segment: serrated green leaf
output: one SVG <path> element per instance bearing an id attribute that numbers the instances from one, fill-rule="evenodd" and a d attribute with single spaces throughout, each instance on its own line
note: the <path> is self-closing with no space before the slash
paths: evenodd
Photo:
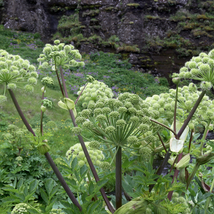
<path id="1" fill-rule="evenodd" d="M 94 184 L 91 182 L 90 181 L 89 188 L 89 195 L 91 195 L 93 193 L 94 189 Z"/>
<path id="2" fill-rule="evenodd" d="M 55 195 L 59 188 L 59 186 L 55 186 L 52 190 L 49 196 L 50 199 Z"/>
<path id="3" fill-rule="evenodd" d="M 23 178 L 20 178 L 17 184 L 17 189 L 20 189 L 23 184 Z"/>
<path id="4" fill-rule="evenodd" d="M 3 187 L 2 190 L 11 192 L 15 193 L 19 193 L 19 190 L 13 188 L 12 186 L 6 185 L 8 187 Z"/>
<path id="5" fill-rule="evenodd" d="M 48 214 L 50 212 L 52 208 L 54 203 L 50 203 L 48 206 L 46 206 L 45 210 Z"/>
<path id="6" fill-rule="evenodd" d="M 59 164 L 60 168 L 66 172 L 66 173 L 70 174 L 71 173 L 71 169 L 70 166 L 62 165 L 64 164 Z"/>
<path id="7" fill-rule="evenodd" d="M 24 202 L 28 202 L 29 199 L 33 196 L 34 192 L 32 192 L 32 193 L 26 196 L 24 200 Z"/>
<path id="8" fill-rule="evenodd" d="M 94 214 L 97 208 L 98 206 L 99 208 L 100 202 L 101 201 L 96 201 L 92 203 L 87 209 L 87 213 L 90 214 Z"/>
<path id="9" fill-rule="evenodd" d="M 85 165 L 83 165 L 80 169 L 80 173 L 81 177 L 84 177 L 88 170 L 88 167 Z"/>
<path id="10" fill-rule="evenodd" d="M 72 162 L 71 166 L 72 170 L 74 170 L 78 164 L 78 160 L 77 157 L 75 157 Z"/>
<path id="11" fill-rule="evenodd" d="M 23 192 L 25 197 L 26 196 L 28 195 L 28 186 L 25 186 L 25 187 Z"/>
<path id="12" fill-rule="evenodd" d="M 79 184 L 81 182 L 80 177 L 78 171 L 74 171 L 75 176 Z"/>
<path id="13" fill-rule="evenodd" d="M 20 199 L 21 202 L 24 202 L 25 198 L 24 194 L 22 193 L 20 194 L 16 194 L 16 197 Z"/>
<path id="14" fill-rule="evenodd" d="M 101 180 L 97 182 L 96 186 L 94 191 L 98 191 L 109 181 L 107 180 Z"/>
<path id="15" fill-rule="evenodd" d="M 47 205 L 49 202 L 49 201 L 47 193 L 42 189 L 40 189 L 41 196 L 42 198 L 45 202 Z"/>
<path id="16" fill-rule="evenodd" d="M 32 214 L 40 214 L 42 213 L 33 208 L 28 208 L 28 212 Z"/>
<path id="17" fill-rule="evenodd" d="M 51 192 L 54 186 L 54 180 L 50 178 L 48 179 L 46 179 L 45 183 L 45 187 L 48 195 L 50 195 Z"/>
<path id="18" fill-rule="evenodd" d="M 134 192 L 133 191 L 133 190 L 130 184 L 125 181 L 122 181 L 122 187 L 124 188 L 125 192 L 130 193 Z"/>
<path id="19" fill-rule="evenodd" d="M 13 204 L 18 203 L 20 202 L 20 199 L 18 197 L 14 196 L 10 196 L 3 198 L 2 201 L 4 204 L 9 204 L 7 203 L 11 204 L 15 203 Z"/>
<path id="20" fill-rule="evenodd" d="M 32 180 L 29 185 L 29 192 L 30 194 L 36 191 L 37 186 L 38 188 L 38 182 L 39 184 L 38 180 Z"/>

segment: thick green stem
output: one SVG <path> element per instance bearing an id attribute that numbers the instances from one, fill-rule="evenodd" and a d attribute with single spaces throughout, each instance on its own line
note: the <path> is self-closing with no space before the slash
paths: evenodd
<path id="1" fill-rule="evenodd" d="M 201 155 L 203 155 L 203 148 L 204 142 L 202 142 L 206 139 L 207 133 L 208 132 L 210 123 L 209 123 L 205 129 L 201 140 L 200 151 Z"/>
<path id="2" fill-rule="evenodd" d="M 116 209 L 119 209 L 122 205 L 122 159 L 121 161 L 122 157 L 122 149 L 119 145 L 117 149 L 116 160 L 116 189 L 115 187 L 116 195 Z"/>
<path id="3" fill-rule="evenodd" d="M 48 152 L 44 154 L 46 158 L 53 170 L 60 182 L 63 187 L 71 200 L 79 209 L 81 212 L 82 210 L 82 209 L 80 205 L 69 188 L 61 174 L 53 161 L 49 153 Z M 30 132 L 35 136 L 36 136 L 32 128 L 26 119 L 20 107 L 12 90 L 10 89 L 8 89 L 13 102 L 22 120 L 26 127 L 29 131 Z"/>
<path id="4" fill-rule="evenodd" d="M 206 201 L 205 208 L 205 214 L 207 214 L 208 208 L 211 200 L 211 196 L 209 196 Z M 210 190 L 211 193 L 214 187 L 214 179 L 213 179 Z"/>
<path id="5" fill-rule="evenodd" d="M 193 169 L 193 170 L 190 175 L 187 181 L 187 190 L 188 188 L 190 183 L 198 169 L 199 169 L 200 165 L 201 164 L 196 163 Z"/>
<path id="6" fill-rule="evenodd" d="M 99 180 L 99 178 L 95 168 L 93 164 L 89 154 L 82 137 L 81 135 L 78 135 L 78 138 L 81 145 L 86 158 L 91 170 L 96 182 L 100 181 Z M 114 213 L 115 211 L 109 201 L 107 197 L 103 188 L 101 188 L 100 191 L 105 202 L 108 208 L 111 213 Z M 64 90 L 65 97 L 68 98 L 68 95 L 66 86 L 63 74 L 62 68 L 60 66 L 60 72 L 63 86 Z M 74 127 L 77 127 L 77 125 L 75 121 L 75 118 L 72 110 L 69 110 L 69 113 L 73 123 Z"/>

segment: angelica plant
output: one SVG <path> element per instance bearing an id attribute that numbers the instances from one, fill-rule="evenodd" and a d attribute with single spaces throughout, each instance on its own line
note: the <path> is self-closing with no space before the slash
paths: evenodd
<path id="1" fill-rule="evenodd" d="M 20 107 L 13 91 L 18 87 L 22 88 L 28 92 L 33 92 L 34 88 L 33 86 L 37 83 L 38 74 L 37 74 L 35 66 L 31 65 L 28 60 L 23 60 L 20 56 L 16 55 L 12 55 L 3 50 L 0 50 L 0 85 L 2 85 L 4 89 L 3 91 L 3 95 L 0 96 L 0 103 L 7 100 L 6 91 L 8 91 L 17 110 L 24 124 L 30 133 L 31 132 L 36 138 L 36 135 L 32 128 L 25 117 Z M 48 152 L 50 147 L 44 142 L 38 146 L 38 150 L 43 154 L 44 154 L 49 163 L 57 176 L 62 185 L 65 189 L 67 193 L 76 206 L 81 210 L 81 208 L 78 202 L 69 188 L 65 182 L 63 178 Z"/>
<path id="2" fill-rule="evenodd" d="M 174 114 L 173 119 L 173 124 L 174 138 L 171 138 L 170 142 L 173 145 L 180 144 L 180 138 L 192 118 L 194 123 L 194 121 L 193 117 L 196 111 L 202 113 L 201 119 L 203 124 L 206 128 L 205 130 L 207 131 L 209 126 L 204 120 L 207 119 L 210 124 L 214 114 L 210 111 L 206 116 L 204 113 L 204 109 L 207 107 L 202 105 L 202 108 L 200 112 L 200 105 L 206 93 L 206 91 L 211 89 L 213 85 L 214 81 L 214 74 L 213 70 L 214 66 L 214 49 L 207 54 L 202 53 L 197 57 L 193 57 L 189 62 L 185 63 L 185 67 L 181 67 L 179 74 L 173 74 L 174 79 L 173 80 L 176 85 L 175 100 Z M 184 78 L 187 79 L 192 79 L 196 80 L 201 81 L 200 88 L 202 92 L 200 94 L 195 103 L 192 107 L 188 99 L 185 103 L 181 100 L 179 104 L 179 87 L 178 89 L 179 80 Z M 200 155 L 197 159 L 197 162 L 193 170 L 189 176 L 186 176 L 187 185 L 187 189 L 193 177 L 198 169 L 200 165 L 205 163 L 213 158 L 213 154 L 211 151 L 206 154 L 207 155 L 203 154 L 203 144 L 202 142 L 200 151 Z M 177 111 L 177 104 L 185 108 L 189 108 L 190 111 L 183 124 L 179 129 L 178 133 L 176 129 Z M 183 153 L 180 153 L 175 161 L 177 162 L 181 161 L 185 166 L 186 162 L 186 158 L 184 157 L 182 158 Z M 210 101 L 205 99 L 206 104 L 208 107 L 213 105 Z M 170 149 L 165 157 L 164 164 L 166 161 L 170 156 L 170 151 Z M 193 132 L 192 130 L 189 145 L 189 152 L 191 147 L 192 137 Z M 176 169 L 174 174 L 173 181 L 178 175 L 178 169 Z M 172 192 L 170 192 L 168 197 L 170 200 L 172 196 Z M 195 123 L 188 125 L 194 129 L 194 124 Z M 205 139 L 206 132 L 203 137 Z M 195 86 L 193 89 L 195 90 Z"/>
<path id="3" fill-rule="evenodd" d="M 58 40 L 54 40 L 54 45 L 48 44 L 46 44 L 45 48 L 44 46 L 43 53 L 39 55 L 38 61 L 42 63 L 39 67 L 39 69 L 44 70 L 51 68 L 52 71 L 55 72 L 57 77 L 58 81 L 63 98 L 58 104 L 61 108 L 68 110 L 74 126 L 75 128 L 77 125 L 75 119 L 76 114 L 75 109 L 75 102 L 74 102 L 70 99 L 69 99 L 67 90 L 63 73 L 64 69 L 68 69 L 71 67 L 85 66 L 83 61 L 81 61 L 82 57 L 78 50 L 74 49 L 74 46 L 70 45 L 66 45 Z M 99 178 L 86 147 L 82 137 L 79 133 L 78 137 L 87 160 L 91 170 L 96 182 L 98 182 Z M 101 188 L 100 191 L 109 209 L 113 214 L 114 210 L 109 201 L 105 193 L 103 188 Z"/>
<path id="4" fill-rule="evenodd" d="M 77 123 L 82 124 L 83 127 L 88 129 L 104 142 L 113 148 L 116 148 L 116 208 L 119 208 L 122 204 L 122 188 L 121 179 L 122 181 L 121 161 L 122 149 L 129 148 L 134 148 L 136 144 L 139 144 L 144 138 L 148 143 L 153 143 L 155 142 L 152 130 L 152 125 L 150 121 L 150 117 L 158 118 L 158 112 L 154 110 L 148 111 L 146 102 L 145 102 L 137 95 L 126 92 L 126 93 L 118 95 L 118 99 L 111 98 L 109 99 L 101 98 L 94 104 L 88 104 L 88 108 L 81 111 L 76 119 Z"/>

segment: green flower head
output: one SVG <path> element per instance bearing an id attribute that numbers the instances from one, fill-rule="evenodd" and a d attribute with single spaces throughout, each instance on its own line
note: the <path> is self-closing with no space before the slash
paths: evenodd
<path id="1" fill-rule="evenodd" d="M 16 89 L 18 83 L 19 85 L 23 84 L 23 88 L 27 91 L 33 91 L 33 86 L 31 85 L 35 85 L 37 82 L 38 74 L 37 74 L 35 66 L 31 65 L 30 64 L 28 60 L 24 60 L 19 56 L 15 55 L 15 56 L 10 54 L 3 50 L 0 50 L 0 85 L 3 85 L 5 89 Z M 26 82 L 28 82 L 29 83 L 25 86 Z"/>
<path id="2" fill-rule="evenodd" d="M 178 76 L 181 78 L 191 79 L 198 80 L 204 82 L 208 82 L 212 84 L 210 85 L 204 84 L 204 88 L 201 84 L 201 88 L 204 90 L 209 90 L 212 86 L 214 83 L 214 50 L 211 50 L 208 55 L 204 53 L 202 53 L 197 57 L 192 57 L 192 58 L 189 62 L 185 64 L 188 67 L 182 67 Z M 177 74 L 173 74 L 173 77 L 177 77 Z"/>

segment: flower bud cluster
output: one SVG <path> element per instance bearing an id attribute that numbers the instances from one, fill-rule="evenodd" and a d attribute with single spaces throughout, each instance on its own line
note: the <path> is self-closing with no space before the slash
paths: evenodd
<path id="1" fill-rule="evenodd" d="M 71 147 L 70 148 L 66 153 L 66 158 L 68 159 L 72 156 L 73 160 L 76 156 L 78 160 L 78 162 L 79 167 L 81 167 L 85 164 L 87 165 L 88 163 L 86 159 L 85 155 L 82 149 L 81 144 L 78 143 Z M 94 144 L 90 142 L 85 142 L 86 147 L 88 151 L 94 165 L 102 167 L 101 166 L 103 161 L 105 157 L 102 151 L 101 151 L 97 149 L 92 146 L 92 148 L 90 145 Z"/>
<path id="2" fill-rule="evenodd" d="M 201 85 L 202 90 L 210 90 L 214 83 L 214 70 L 213 72 L 214 66 L 214 49 L 207 54 L 202 52 L 203 53 L 200 53 L 198 57 L 192 57 L 192 59 L 190 61 L 186 62 L 184 67 L 181 68 L 179 74 L 175 73 L 174 72 L 173 77 L 177 78 L 192 79 L 202 81 L 204 82 Z"/>
<path id="3" fill-rule="evenodd" d="M 119 94 L 118 99 L 112 98 L 101 98 L 96 102 L 94 102 L 93 108 L 89 108 L 84 110 L 78 114 L 77 121 L 83 124 L 83 127 L 88 129 L 95 134 L 103 138 L 103 140 L 111 144 L 116 145 L 121 145 L 128 144 L 135 147 L 142 145 L 138 142 L 140 138 L 148 138 L 149 143 L 156 139 L 153 137 L 152 126 L 150 120 L 150 118 L 157 114 L 154 110 L 148 110 L 149 105 L 138 96 L 138 95 L 126 92 L 127 93 Z M 144 134 L 150 130 L 150 136 Z M 89 102 L 88 106 L 91 104 Z M 105 138 L 102 137 L 105 136 Z"/>
<path id="4" fill-rule="evenodd" d="M 162 121 L 160 121 L 161 123 L 168 124 L 172 124 L 173 120 L 175 102 L 174 102 L 176 94 L 176 90 L 175 89 L 171 89 L 170 88 L 169 93 L 163 93 L 159 95 L 155 95 L 152 97 L 148 97 L 145 101 L 150 104 L 150 106 L 147 110 L 153 109 L 157 110 L 160 113 Z M 198 98 L 200 94 L 200 93 L 197 89 L 196 85 L 190 82 L 189 86 L 179 87 L 178 90 L 177 116 L 177 120 L 183 121 L 186 119 L 186 115 L 190 112 Z M 205 126 L 211 121 L 214 120 L 214 101 L 211 101 L 208 96 L 204 96 L 202 100 L 193 117 L 189 124 L 190 129 L 194 129 L 195 125 L 197 124 L 201 124 Z M 157 108 L 158 104 L 160 106 L 158 110 Z"/>
<path id="5" fill-rule="evenodd" d="M 0 49 L 0 85 L 3 84 L 5 85 L 7 89 L 16 89 L 18 84 L 22 83 L 26 85 L 24 85 L 24 89 L 28 92 L 32 92 L 34 89 L 33 85 L 37 84 L 37 80 L 38 76 L 35 66 L 31 65 L 30 65 L 30 61 L 22 59 L 19 55 L 14 55 L 10 54 L 4 50 Z M 6 101 L 6 97 L 4 95 L 0 95 L 0 103 Z"/>
<path id="6" fill-rule="evenodd" d="M 35 208 L 30 205 L 26 203 L 18 203 L 20 204 L 16 204 L 11 213 L 12 214 L 17 214 L 21 213 L 19 214 L 28 213 L 39 213 L 42 211 L 37 208 Z"/>
<path id="7" fill-rule="evenodd" d="M 47 77 L 42 78 L 41 83 L 45 86 L 46 86 L 50 87 L 54 85 L 54 82 L 52 78 L 47 76 Z"/>
<path id="8" fill-rule="evenodd" d="M 77 93 L 78 94 L 80 94 L 82 90 L 84 91 L 82 93 L 79 99 L 79 102 L 82 104 L 83 108 L 87 108 L 88 107 L 90 109 L 95 107 L 95 103 L 101 98 L 108 99 L 106 98 L 111 98 L 113 97 L 113 93 L 112 91 L 105 83 L 97 81 L 98 80 L 93 80 L 93 81 L 88 83 L 84 90 L 82 89 L 85 87 L 83 85 Z M 97 108 L 99 104 L 100 105 L 103 107 L 104 106 L 100 103 L 97 103 L 96 106 Z"/>
<path id="9" fill-rule="evenodd" d="M 77 67 L 86 65 L 81 61 L 82 57 L 78 50 L 74 49 L 74 46 L 70 45 L 65 45 L 64 43 L 60 43 L 60 41 L 59 40 L 55 40 L 54 43 L 54 45 L 48 44 L 46 44 L 43 50 L 43 54 L 40 54 L 39 59 L 38 57 L 37 61 L 42 63 L 39 67 L 39 69 L 43 70 L 50 69 L 52 66 L 52 70 L 54 70 L 57 68 L 56 67 L 60 66 L 65 69 L 67 69 L 71 67 Z"/>
<path id="10" fill-rule="evenodd" d="M 189 209 L 188 201 L 183 197 L 181 195 L 180 197 L 178 193 L 174 192 L 172 198 L 172 203 L 175 204 L 180 204 L 184 207 L 185 207 L 184 211 L 181 213 L 186 214 L 190 214 L 191 212 L 190 207 Z"/>

